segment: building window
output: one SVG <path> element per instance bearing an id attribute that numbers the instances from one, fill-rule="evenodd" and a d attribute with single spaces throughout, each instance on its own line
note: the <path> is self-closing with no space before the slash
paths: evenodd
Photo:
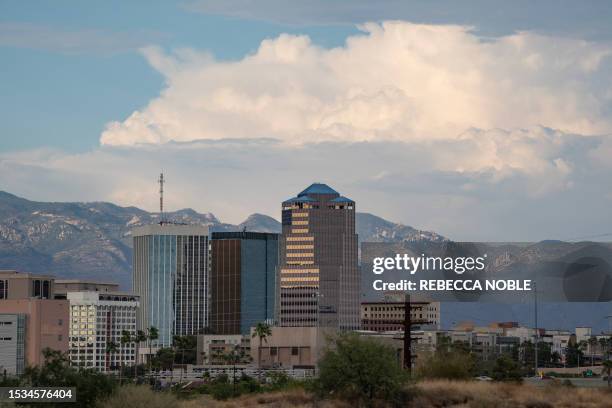
<path id="1" fill-rule="evenodd" d="M 0 299 L 8 299 L 8 280 L 0 280 Z"/>
<path id="2" fill-rule="evenodd" d="M 270 347 L 270 355 L 272 356 L 276 356 L 277 354 L 277 349 L 276 347 L 272 347 L 271 349 Z"/>
<path id="3" fill-rule="evenodd" d="M 33 283 L 33 296 L 36 297 L 40 297 L 41 293 L 41 281 L 39 280 L 34 280 Z"/>
<path id="4" fill-rule="evenodd" d="M 299 351 L 298 347 L 292 347 L 291 351 L 291 355 L 293 356 L 297 356 L 299 355 Z"/>

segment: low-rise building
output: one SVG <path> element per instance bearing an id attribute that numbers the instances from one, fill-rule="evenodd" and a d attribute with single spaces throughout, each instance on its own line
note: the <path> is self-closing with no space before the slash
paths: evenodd
<path id="1" fill-rule="evenodd" d="M 128 366 L 136 363 L 136 344 L 132 342 L 125 344 L 121 343 L 122 332 L 126 331 L 133 335 L 136 331 L 136 320 L 139 303 L 139 297 L 133 293 L 121 292 L 68 292 L 67 296 L 70 303 L 70 359 L 71 365 L 95 369 L 102 372 L 117 369 L 122 366 Z M 110 353 L 107 347 L 111 341 L 117 346 L 117 351 Z"/>
<path id="2" fill-rule="evenodd" d="M 251 336 L 238 334 L 232 335 L 210 334 L 197 335 L 197 365 L 216 365 L 225 363 L 225 356 L 233 352 L 244 354 L 243 363 L 250 362 L 251 355 L 250 344 Z"/>
<path id="3" fill-rule="evenodd" d="M 398 331 L 404 329 L 405 311 L 405 303 L 397 301 L 383 301 L 379 302 L 361 302 L 361 329 L 367 331 L 383 332 L 388 331 Z M 411 302 L 411 319 L 413 324 L 419 323 L 423 326 L 439 329 L 440 325 L 440 302 Z"/>
<path id="4" fill-rule="evenodd" d="M 18 375 L 22 374 L 25 367 L 25 335 L 27 314 L 0 314 L 0 374 L 14 375 Z"/>
<path id="5" fill-rule="evenodd" d="M 56 300 L 32 298 L 30 299 L 12 299 L 0 301 L 0 314 L 7 315 L 23 315 L 25 320 L 25 342 L 24 346 L 25 366 L 32 366 L 41 365 L 44 361 L 43 350 L 47 348 L 65 353 L 68 351 L 68 341 L 69 309 L 67 300 Z M 12 342 L 12 334 L 5 337 L 11 337 L 10 342 L 4 345 L 10 349 L 9 353 L 19 355 L 20 342 Z M 12 326 L 11 322 L 6 326 Z"/>
<path id="6" fill-rule="evenodd" d="M 309 327 L 271 327 L 272 334 L 260 343 L 260 340 L 255 336 L 251 341 L 251 357 L 253 362 L 262 368 L 315 368 L 321 356 L 328 337 L 334 334 L 338 330 L 331 328 Z"/>
<path id="7" fill-rule="evenodd" d="M 13 270 L 0 270 L 0 300 L 33 299 L 33 298 L 42 299 L 54 299 L 54 277 L 50 275 L 42 275 L 25 272 L 21 272 Z"/>

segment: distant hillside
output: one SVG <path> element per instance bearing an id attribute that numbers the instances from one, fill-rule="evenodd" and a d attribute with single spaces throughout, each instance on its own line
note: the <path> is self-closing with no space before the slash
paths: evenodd
<path id="1" fill-rule="evenodd" d="M 106 202 L 76 203 L 34 202 L 0 191 L 0 269 L 11 269 L 54 274 L 60 277 L 94 279 L 119 282 L 125 289 L 131 287 L 131 229 L 136 226 L 158 222 L 160 214 L 148 212 L 134 207 L 122 207 Z M 356 220 L 360 241 L 377 242 L 419 241 L 439 241 L 445 239 L 436 233 L 417 230 L 411 227 L 391 222 L 367 213 L 357 213 Z M 250 231 L 271 232 L 281 232 L 280 223 L 274 218 L 260 214 L 254 214 L 238 225 L 223 223 L 210 213 L 199 213 L 191 209 L 184 209 L 166 214 L 168 219 L 175 221 L 209 226 L 212 231 L 229 231 L 246 229 Z"/>

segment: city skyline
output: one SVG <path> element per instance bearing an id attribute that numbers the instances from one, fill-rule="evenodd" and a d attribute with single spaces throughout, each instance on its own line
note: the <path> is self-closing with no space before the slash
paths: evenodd
<path id="1" fill-rule="evenodd" d="M 351 194 L 363 211 L 464 241 L 533 241 L 595 236 L 612 233 L 609 155 L 612 151 L 611 69 L 611 31 L 606 25 L 611 12 L 604 2 L 591 1 L 578 6 L 570 2 L 470 3 L 473 7 L 388 2 L 378 10 L 365 3 L 337 2 L 334 7 L 320 2 L 313 12 L 301 2 L 290 8 L 271 0 L 256 9 L 239 0 L 232 6 L 198 2 L 153 4 L 146 10 L 126 4 L 122 19 L 113 18 L 114 4 L 102 5 L 95 11 L 70 1 L 52 3 L 65 13 L 50 13 L 50 2 L 31 9 L 15 1 L 1 4 L 0 47 L 5 75 L 0 132 L 0 188 L 31 199 L 46 201 L 109 201 L 154 210 L 156 205 L 152 175 L 162 170 L 168 175 L 167 206 L 174 209 L 190 207 L 235 223 L 255 212 L 275 215 L 276 205 L 293 186 L 321 180 Z M 206 189 L 193 182 L 193 173 L 206 175 Z"/>

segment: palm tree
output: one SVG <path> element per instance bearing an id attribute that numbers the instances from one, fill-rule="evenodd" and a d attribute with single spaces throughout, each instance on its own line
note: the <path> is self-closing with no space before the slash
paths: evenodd
<path id="1" fill-rule="evenodd" d="M 591 356 L 591 366 L 594 366 L 594 348 L 597 346 L 598 342 L 597 338 L 595 336 L 591 336 L 588 340 L 589 349 Z"/>
<path id="2" fill-rule="evenodd" d="M 150 376 L 151 373 L 151 364 L 152 360 L 151 347 L 151 343 L 159 338 L 159 333 L 157 328 L 153 326 L 151 326 L 148 330 L 147 336 L 148 348 L 148 357 L 147 361 L 148 365 L 148 370 Z"/>
<path id="3" fill-rule="evenodd" d="M 602 376 L 604 374 L 608 375 L 607 376 L 607 382 L 609 389 L 612 385 L 612 360 L 608 360 L 603 362 Z"/>
<path id="4" fill-rule="evenodd" d="M 121 345 L 121 350 L 125 352 L 125 347 L 131 343 L 132 343 L 132 337 L 131 333 L 126 330 L 122 330 L 121 335 L 120 341 Z M 121 359 L 121 353 L 120 356 L 120 369 L 122 372 L 123 363 L 123 359 Z"/>
<path id="5" fill-rule="evenodd" d="M 267 337 L 271 335 L 272 333 L 270 326 L 266 323 L 260 321 L 255 327 L 252 334 L 252 338 L 257 337 L 259 338 L 258 353 L 258 367 L 261 371 L 261 351 L 262 341 L 267 342 Z"/>
<path id="6" fill-rule="evenodd" d="M 106 352 L 109 356 L 118 352 L 119 349 L 117 344 L 113 341 L 109 341 L 106 345 Z M 120 379 L 121 377 L 121 372 L 120 374 Z"/>
<path id="7" fill-rule="evenodd" d="M 147 337 L 146 333 L 142 330 L 138 330 L 134 336 L 133 340 L 136 344 L 135 369 L 135 379 L 137 376 L 138 359 L 139 355 L 140 343 L 146 341 L 148 337 Z"/>

